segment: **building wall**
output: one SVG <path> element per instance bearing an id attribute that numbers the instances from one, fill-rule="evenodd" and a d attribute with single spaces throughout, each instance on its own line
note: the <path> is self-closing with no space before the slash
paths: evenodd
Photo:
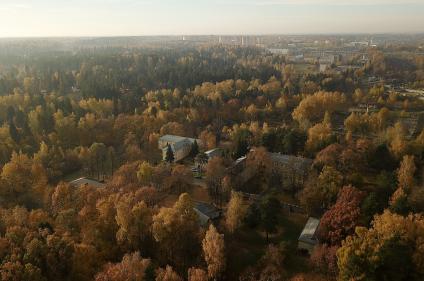
<path id="1" fill-rule="evenodd" d="M 173 154 L 175 154 L 177 156 L 175 157 L 176 161 L 179 161 L 183 159 L 189 155 L 191 150 L 191 146 L 189 145 L 184 145 L 183 147 Z"/>
<path id="2" fill-rule="evenodd" d="M 189 145 L 184 145 L 184 146 L 176 151 L 173 150 L 174 156 L 174 162 L 177 162 L 185 158 L 189 155 L 191 150 L 191 146 Z M 167 145 L 162 149 L 162 153 L 163 159 L 164 161 L 166 159 Z M 171 144 L 171 148 L 173 147 Z"/>
<path id="3" fill-rule="evenodd" d="M 166 148 L 168 144 L 171 145 L 175 144 L 174 143 L 174 142 L 165 141 L 159 140 L 158 143 L 158 148 L 161 149 Z"/>

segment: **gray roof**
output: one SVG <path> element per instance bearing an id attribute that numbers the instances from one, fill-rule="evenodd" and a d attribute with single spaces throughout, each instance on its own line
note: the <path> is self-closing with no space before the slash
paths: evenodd
<path id="1" fill-rule="evenodd" d="M 170 143 L 183 141 L 188 138 L 184 137 L 173 135 L 165 135 L 159 138 L 160 141 L 169 142 L 170 142 Z"/>
<path id="2" fill-rule="evenodd" d="M 231 166 L 226 169 L 229 170 L 240 169 L 246 160 L 247 158 L 248 157 L 244 156 L 237 159 L 237 160 L 233 162 Z"/>
<path id="3" fill-rule="evenodd" d="M 205 152 L 206 155 L 210 158 L 212 158 L 218 156 L 222 156 L 222 149 L 220 148 L 215 148 Z"/>
<path id="4" fill-rule="evenodd" d="M 169 143 L 174 152 L 181 149 L 186 146 L 194 144 L 195 140 L 198 144 L 200 144 L 200 140 L 199 140 L 192 138 L 178 136 L 172 135 L 165 135 L 161 137 L 160 137 L 159 141 L 162 142 Z M 163 149 L 167 149 L 166 145 Z"/>
<path id="5" fill-rule="evenodd" d="M 201 225 L 205 225 L 210 221 L 219 218 L 221 215 L 221 211 L 217 208 L 210 204 L 203 202 L 195 202 L 194 205 L 194 211 L 198 214 L 200 223 Z"/>
<path id="6" fill-rule="evenodd" d="M 75 187 L 79 187 L 83 185 L 87 185 L 95 187 L 99 187 L 99 188 L 107 186 L 105 184 L 95 180 L 83 177 L 78 179 L 77 179 L 70 182 L 69 184 Z"/>
<path id="7" fill-rule="evenodd" d="M 311 159 L 300 157 L 289 155 L 282 154 L 278 153 L 270 153 L 270 156 L 273 161 L 279 163 L 283 165 L 287 165 L 291 163 L 295 166 L 296 169 L 303 169 L 308 168 L 312 165 L 313 161 L 312 159 Z"/>
<path id="8" fill-rule="evenodd" d="M 195 208 L 194 209 L 194 210 L 198 216 L 199 222 L 200 225 L 203 226 L 207 226 L 208 224 L 211 220 L 210 218 Z"/>
<path id="9" fill-rule="evenodd" d="M 237 165 L 245 161 L 247 158 L 248 157 L 244 156 L 239 158 L 234 162 L 234 165 Z"/>
<path id="10" fill-rule="evenodd" d="M 306 243 L 314 245 L 317 244 L 316 232 L 318 228 L 320 221 L 321 220 L 311 217 L 310 217 L 307 222 L 301 234 L 300 235 L 298 240 Z"/>
<path id="11" fill-rule="evenodd" d="M 183 140 L 173 143 L 168 144 L 170 145 L 173 151 L 174 152 L 175 152 L 187 146 L 191 146 L 192 144 L 192 142 L 188 139 L 181 139 Z M 166 146 L 162 149 L 166 151 L 167 150 L 167 146 Z"/>
<path id="12" fill-rule="evenodd" d="M 164 142 L 175 143 L 183 141 L 188 141 L 192 143 L 194 143 L 194 141 L 200 142 L 200 140 L 192 138 L 179 136 L 173 135 L 165 135 L 161 137 L 160 136 L 159 140 Z"/>

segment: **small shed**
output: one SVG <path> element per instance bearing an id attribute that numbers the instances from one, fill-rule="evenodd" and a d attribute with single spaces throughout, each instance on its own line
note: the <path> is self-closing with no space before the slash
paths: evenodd
<path id="1" fill-rule="evenodd" d="M 312 217 L 309 217 L 309 218 L 302 232 L 299 237 L 298 242 L 298 249 L 304 251 L 309 252 L 307 253 L 311 254 L 314 248 L 318 243 L 320 241 L 318 241 L 316 233 L 319 226 L 320 220 Z"/>

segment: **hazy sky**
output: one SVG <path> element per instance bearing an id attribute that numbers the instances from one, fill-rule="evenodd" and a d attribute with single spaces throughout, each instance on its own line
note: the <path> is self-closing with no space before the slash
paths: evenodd
<path id="1" fill-rule="evenodd" d="M 0 37 L 45 36 L 101 36 L 124 35 L 165 35 L 198 34 L 265 34 L 320 33 L 424 32 L 424 0 L 0 0 Z"/>

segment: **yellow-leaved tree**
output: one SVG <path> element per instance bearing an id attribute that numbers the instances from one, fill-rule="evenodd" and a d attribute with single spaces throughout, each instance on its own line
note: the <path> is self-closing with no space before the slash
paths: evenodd
<path id="1" fill-rule="evenodd" d="M 348 237 L 342 244 L 337 253 L 338 260 L 339 276 L 339 281 L 374 280 L 423 280 L 424 276 L 424 217 L 418 214 L 405 216 L 394 214 L 389 211 L 386 211 L 381 215 L 376 216 L 372 224 L 372 228 L 357 227 L 355 235 Z"/>
<path id="2" fill-rule="evenodd" d="M 208 274 L 210 278 L 218 278 L 224 272 L 226 263 L 225 256 L 225 248 L 224 235 L 218 233 L 215 227 L 211 224 L 208 230 L 202 243 L 205 260 L 207 264 L 208 270 Z"/>

